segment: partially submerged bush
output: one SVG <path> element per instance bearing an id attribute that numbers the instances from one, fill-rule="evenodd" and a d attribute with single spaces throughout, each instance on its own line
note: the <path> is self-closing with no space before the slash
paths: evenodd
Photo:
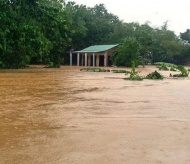
<path id="1" fill-rule="evenodd" d="M 130 71 L 124 70 L 110 70 L 114 73 L 126 73 L 126 74 L 130 73 Z"/>
<path id="2" fill-rule="evenodd" d="M 178 71 L 179 69 L 180 73 L 181 74 L 174 74 L 173 77 L 188 77 L 189 74 L 189 70 L 188 70 L 184 67 L 180 65 L 178 65 L 177 68 Z"/>
<path id="3" fill-rule="evenodd" d="M 99 68 L 83 68 L 79 70 L 81 71 L 94 72 L 110 72 L 110 70 L 103 69 Z"/>
<path id="4" fill-rule="evenodd" d="M 90 67 L 86 68 L 83 68 L 79 70 L 81 71 L 94 72 L 108 72 L 119 73 L 123 73 L 127 74 L 131 72 L 130 71 L 124 70 L 110 70 L 112 71 L 100 68 L 95 68 L 97 67 L 93 68 L 88 68 Z"/>
<path id="5" fill-rule="evenodd" d="M 163 79 L 164 78 L 161 74 L 156 71 L 155 71 L 151 73 L 146 76 L 145 79 Z"/>
<path id="6" fill-rule="evenodd" d="M 143 79 L 144 78 L 138 75 L 135 76 L 126 78 L 123 79 L 126 80 L 138 81 L 142 81 Z"/>
<path id="7" fill-rule="evenodd" d="M 174 77 L 188 77 L 181 74 L 175 74 L 171 76 Z"/>
<path id="8" fill-rule="evenodd" d="M 129 77 L 123 79 L 126 80 L 135 80 L 140 81 L 144 79 L 162 79 L 164 78 L 161 74 L 156 71 L 153 72 L 144 77 L 140 76 L 138 71 L 135 70 L 135 64 L 133 61 L 132 64 L 131 71 L 123 70 L 111 70 L 111 72 L 116 73 L 125 73 L 126 75 L 129 74 Z M 186 68 L 180 65 L 177 65 L 179 66 L 170 63 L 166 63 L 166 66 L 165 63 L 159 62 L 159 64 L 163 64 L 160 66 L 163 68 L 167 66 L 171 67 L 170 70 L 171 71 L 180 71 L 180 74 L 176 74 L 172 75 L 170 72 L 170 77 L 188 77 L 190 70 L 190 69 L 187 70 Z M 97 72 L 110 72 L 110 70 L 102 69 L 103 68 L 98 68 L 94 67 L 96 68 L 84 68 L 80 69 L 80 71 Z M 50 68 L 52 66 L 51 62 L 50 64 Z"/>
<path id="9" fill-rule="evenodd" d="M 159 65 L 158 66 L 159 70 L 165 70 L 176 71 L 180 71 L 180 74 L 173 74 L 175 75 L 170 74 L 170 77 L 188 77 L 190 71 L 185 68 L 184 66 L 172 64 L 173 63 L 158 62 L 153 64 Z M 170 67 L 170 69 L 167 68 Z"/>
<path id="10" fill-rule="evenodd" d="M 165 70 L 165 71 L 169 70 L 165 64 L 164 64 L 157 66 L 159 69 L 160 70 Z"/>
<path id="11" fill-rule="evenodd" d="M 171 66 L 170 71 L 177 71 L 177 69 L 173 67 L 172 68 Z"/>
<path id="12" fill-rule="evenodd" d="M 163 65 L 163 64 L 168 67 L 172 67 L 177 68 L 177 65 L 176 65 L 172 63 L 161 62 L 157 62 L 153 64 L 158 65 Z"/>
<path id="13" fill-rule="evenodd" d="M 159 70 L 163 70 L 167 71 L 168 70 L 172 71 L 176 71 L 177 65 L 170 63 L 161 62 L 157 62 L 153 64 L 158 65 L 157 68 L 159 68 Z"/>
<path id="14" fill-rule="evenodd" d="M 164 78 L 161 74 L 156 71 L 149 74 L 145 77 L 144 78 L 138 75 L 139 72 L 137 71 L 135 71 L 135 65 L 133 61 L 132 63 L 132 69 L 130 73 L 129 72 L 130 76 L 128 78 L 124 78 L 124 80 L 133 80 L 142 81 L 144 79 L 163 79 Z"/>
<path id="15" fill-rule="evenodd" d="M 128 78 L 124 78 L 124 80 L 129 80 L 140 81 L 144 80 L 142 79 L 144 78 L 138 75 L 139 72 L 135 70 L 135 63 L 136 62 L 132 61 L 132 68 L 130 72 L 129 71 L 130 76 Z"/>

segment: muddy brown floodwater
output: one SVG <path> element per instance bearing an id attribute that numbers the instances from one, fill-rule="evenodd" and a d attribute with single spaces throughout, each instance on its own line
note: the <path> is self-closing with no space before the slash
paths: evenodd
<path id="1" fill-rule="evenodd" d="M 60 69 L 48 69 L 32 67 L 20 70 L 0 70 L 0 163 L 5 164 L 102 164 L 190 164 L 190 78 L 178 79 L 168 79 L 153 81 L 149 80 L 139 81 L 124 81 L 122 78 L 126 75 L 122 74 L 85 72 L 80 72 L 78 67 L 63 67 Z M 152 65 L 140 69 L 144 75 L 156 69 Z M 161 72 L 166 76 L 169 72 Z"/>

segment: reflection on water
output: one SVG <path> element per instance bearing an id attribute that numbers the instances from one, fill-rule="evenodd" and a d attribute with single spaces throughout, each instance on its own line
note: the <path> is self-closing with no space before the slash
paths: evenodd
<path id="1" fill-rule="evenodd" d="M 123 147 L 124 140 L 123 136 L 134 139 L 135 137 L 129 135 L 145 135 L 141 129 L 152 128 L 147 125 L 143 126 L 148 120 L 153 126 L 154 122 L 157 128 L 165 129 L 162 134 L 166 134 L 172 128 L 185 128 L 189 132 L 190 105 L 189 100 L 190 95 L 189 78 L 178 80 L 167 79 L 162 81 L 153 81 L 147 80 L 140 82 L 125 81 L 121 79 L 125 76 L 124 74 L 81 72 L 79 68 L 75 67 L 63 67 L 60 69 L 46 69 L 40 68 L 29 68 L 21 70 L 1 70 L 0 75 L 0 163 L 84 163 L 108 163 L 112 160 L 120 164 L 122 160 L 126 162 L 125 156 L 121 159 L 118 154 L 113 151 L 114 149 L 118 151 L 126 153 Z M 184 142 L 189 138 L 190 133 L 183 133 L 185 141 L 180 144 L 186 152 L 184 159 L 189 158 L 190 151 L 187 151 Z M 140 153 L 141 151 L 132 147 L 131 143 L 128 143 L 128 153 Z M 108 152 L 107 156 L 101 157 L 102 150 L 109 149 L 113 150 Z M 149 67 L 144 70 L 141 68 L 146 74 L 156 68 Z M 140 145 L 144 142 L 144 137 L 140 138 L 136 138 Z M 154 140 L 153 147 L 159 145 L 158 140 Z M 181 125 L 175 124 L 180 120 L 185 124 Z M 98 147 L 92 147 L 97 144 L 102 145 Z M 134 133 L 129 130 L 137 129 Z M 124 130 L 129 127 L 125 135 Z M 176 135 L 176 139 L 179 139 L 180 135 Z M 167 150 L 163 143 L 159 143 Z M 147 153 L 153 150 L 148 148 Z M 105 141 L 109 147 L 104 146 Z M 122 121 L 122 126 L 118 119 Z M 171 132 L 175 137 L 175 132 Z M 93 136 L 98 136 L 94 140 Z M 174 140 L 171 144 L 176 142 Z M 115 146 L 113 145 L 114 140 Z"/>

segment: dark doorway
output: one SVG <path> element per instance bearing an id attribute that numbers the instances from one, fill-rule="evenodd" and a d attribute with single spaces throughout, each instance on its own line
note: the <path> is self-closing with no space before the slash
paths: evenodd
<path id="1" fill-rule="evenodd" d="M 104 66 L 104 55 L 99 55 L 99 66 Z"/>

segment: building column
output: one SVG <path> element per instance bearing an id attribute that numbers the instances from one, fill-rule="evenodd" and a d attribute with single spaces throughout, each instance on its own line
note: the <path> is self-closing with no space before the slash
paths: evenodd
<path id="1" fill-rule="evenodd" d="M 91 54 L 89 54 L 88 57 L 88 66 L 91 66 Z"/>
<path id="2" fill-rule="evenodd" d="M 70 66 L 72 66 L 72 52 L 70 50 Z"/>
<path id="3" fill-rule="evenodd" d="M 84 54 L 82 54 L 82 64 L 80 65 L 84 66 Z"/>
<path id="4" fill-rule="evenodd" d="M 80 53 L 77 53 L 77 66 L 80 66 Z"/>
<path id="5" fill-rule="evenodd" d="M 104 55 L 104 66 L 107 67 L 108 63 L 108 55 L 106 50 L 106 53 Z"/>
<path id="6" fill-rule="evenodd" d="M 99 55 L 97 53 L 96 58 L 96 66 L 99 66 Z"/>
<path id="7" fill-rule="evenodd" d="M 87 53 L 85 53 L 85 68 L 87 65 Z"/>
<path id="8" fill-rule="evenodd" d="M 93 67 L 95 67 L 95 53 L 93 53 Z"/>

